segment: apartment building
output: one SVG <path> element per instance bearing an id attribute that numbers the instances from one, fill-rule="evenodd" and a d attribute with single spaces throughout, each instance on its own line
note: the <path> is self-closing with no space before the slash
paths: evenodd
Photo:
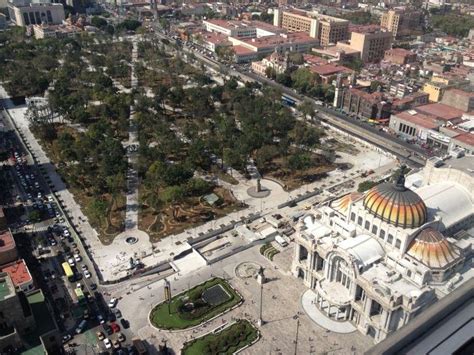
<path id="1" fill-rule="evenodd" d="M 8 7 L 9 14 L 12 22 L 21 27 L 38 24 L 50 24 L 54 25 L 61 24 L 65 18 L 65 14 L 63 4 L 57 3 L 31 3 L 23 5 L 16 5 L 9 2 Z"/>
<path id="2" fill-rule="evenodd" d="M 393 36 L 396 38 L 416 33 L 422 29 L 423 21 L 423 16 L 421 11 L 414 10 L 414 9 L 397 8 L 388 11 L 382 14 L 381 19 L 381 27 L 382 27 L 392 32 Z"/>
<path id="3" fill-rule="evenodd" d="M 305 32 L 314 38 L 318 39 L 320 46 L 326 46 L 330 44 L 334 44 L 340 41 L 346 40 L 348 36 L 349 21 L 325 15 L 297 10 L 288 10 L 274 9 L 274 26 L 282 27 L 290 32 Z"/>
<path id="4" fill-rule="evenodd" d="M 259 21 L 243 21 L 231 20 L 211 19 L 203 21 L 203 23 L 207 32 L 213 32 L 222 34 L 227 36 L 241 38 L 248 38 L 269 36 L 286 32 L 285 30 L 267 23 Z"/>

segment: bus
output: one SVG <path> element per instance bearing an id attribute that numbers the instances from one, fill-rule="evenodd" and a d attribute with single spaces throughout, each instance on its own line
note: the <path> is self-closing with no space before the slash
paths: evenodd
<path id="1" fill-rule="evenodd" d="M 75 288 L 74 292 L 75 292 L 79 304 L 83 304 L 87 301 L 86 300 L 85 296 L 81 288 Z"/>
<path id="2" fill-rule="evenodd" d="M 67 262 L 63 262 L 62 265 L 63 270 L 66 276 L 70 282 L 74 282 L 75 281 L 75 277 L 74 273 L 71 268 L 69 264 Z"/>
<path id="3" fill-rule="evenodd" d="M 282 102 L 284 105 L 292 107 L 296 106 L 297 100 L 287 95 L 283 94 L 281 97 Z"/>

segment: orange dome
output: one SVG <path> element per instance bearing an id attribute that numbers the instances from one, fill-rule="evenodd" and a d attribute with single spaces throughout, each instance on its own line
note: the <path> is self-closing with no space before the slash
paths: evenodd
<path id="1" fill-rule="evenodd" d="M 331 207 L 332 207 L 338 211 L 345 214 L 346 213 L 348 209 L 350 204 L 354 201 L 360 198 L 363 195 L 360 193 L 354 192 L 345 195 L 338 199 L 331 202 Z"/>
<path id="2" fill-rule="evenodd" d="M 365 208 L 369 213 L 386 222 L 404 228 L 415 228 L 419 227 L 425 223 L 427 219 L 427 209 L 425 204 L 421 198 L 414 192 L 404 186 L 404 178 L 402 174 L 396 184 L 388 183 L 383 183 L 371 188 L 364 198 L 363 204 Z"/>
<path id="3" fill-rule="evenodd" d="M 431 268 L 442 268 L 456 260 L 459 256 L 459 254 L 453 245 L 447 241 L 441 233 L 429 227 L 418 233 L 414 240 L 410 244 L 406 253 L 422 263 Z"/>

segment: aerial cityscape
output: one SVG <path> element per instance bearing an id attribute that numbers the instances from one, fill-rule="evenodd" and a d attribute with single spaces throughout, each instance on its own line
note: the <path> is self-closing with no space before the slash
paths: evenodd
<path id="1" fill-rule="evenodd" d="M 0 354 L 176 354 L 191 355 L 214 354 L 371 354 L 474 354 L 474 41 L 474 0 L 348 0 L 215 2 L 154 0 L 1 0 L 0 5 L 0 189 Z"/>

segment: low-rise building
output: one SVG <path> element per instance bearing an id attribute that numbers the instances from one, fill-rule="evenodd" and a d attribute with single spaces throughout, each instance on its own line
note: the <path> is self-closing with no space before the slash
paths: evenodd
<path id="1" fill-rule="evenodd" d="M 26 292 L 32 291 L 35 287 L 34 286 L 33 279 L 25 262 L 22 258 L 13 262 L 0 266 L 0 273 L 6 273 L 9 275 L 16 290 Z"/>
<path id="2" fill-rule="evenodd" d="M 324 64 L 322 65 L 315 65 L 309 66 L 310 71 L 319 75 L 320 79 L 323 84 L 331 84 L 333 80 L 335 80 L 338 75 L 340 75 L 344 78 L 349 77 L 354 71 L 344 66 L 332 64 Z"/>
<path id="3" fill-rule="evenodd" d="M 453 88 L 445 91 L 445 92 L 442 98 L 441 103 L 455 108 L 465 112 L 474 111 L 474 92 L 469 92 L 459 89 Z"/>
<path id="4" fill-rule="evenodd" d="M 10 231 L 5 229 L 3 232 L 0 232 L 0 265 L 1 265 L 17 260 L 18 254 L 15 241 Z"/>
<path id="5" fill-rule="evenodd" d="M 384 56 L 384 60 L 391 63 L 399 65 L 404 65 L 416 62 L 417 57 L 416 53 L 413 52 L 402 48 L 395 48 L 385 51 Z"/>
<path id="6" fill-rule="evenodd" d="M 235 55 L 235 62 L 244 62 L 253 60 L 265 56 L 274 52 L 282 53 L 287 52 L 306 52 L 316 45 L 317 45 L 317 41 L 305 33 L 301 32 L 297 33 L 292 33 L 268 36 L 257 38 L 239 38 L 229 37 L 229 41 L 232 42 Z"/>
<path id="7" fill-rule="evenodd" d="M 221 33 L 211 32 L 202 32 L 195 35 L 194 38 L 197 38 L 197 42 L 201 44 L 204 47 L 213 52 L 215 52 L 218 48 L 232 46 L 232 43 L 229 41 L 227 36 Z"/>
<path id="8" fill-rule="evenodd" d="M 282 74 L 288 67 L 288 57 L 284 55 L 275 52 L 261 61 L 254 61 L 251 66 L 252 70 L 256 73 L 260 75 L 265 76 L 268 68 L 272 68 L 275 74 Z"/>
<path id="9" fill-rule="evenodd" d="M 342 99 L 342 108 L 344 112 L 361 118 L 370 119 L 388 119 L 390 116 L 391 108 L 391 104 L 382 92 L 369 93 L 361 89 L 351 87 L 344 89 Z"/>
<path id="10" fill-rule="evenodd" d="M 62 38 L 73 37 L 82 32 L 82 29 L 76 26 L 72 25 L 46 25 L 40 24 L 42 25 L 33 25 L 33 32 L 36 39 L 53 38 Z"/>

